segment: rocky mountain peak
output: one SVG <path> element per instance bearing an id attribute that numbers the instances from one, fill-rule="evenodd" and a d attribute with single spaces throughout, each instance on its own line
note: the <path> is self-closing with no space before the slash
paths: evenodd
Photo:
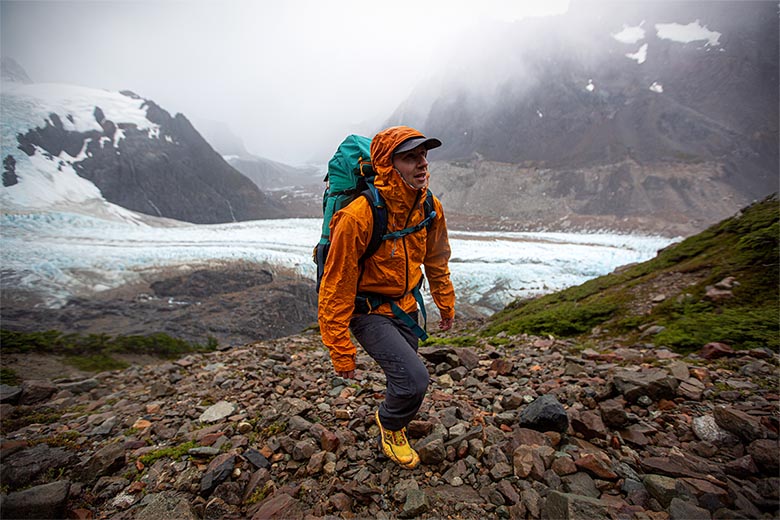
<path id="1" fill-rule="evenodd" d="M 30 84 L 33 83 L 22 66 L 12 58 L 7 56 L 0 57 L 0 77 L 2 81 L 26 84 Z"/>

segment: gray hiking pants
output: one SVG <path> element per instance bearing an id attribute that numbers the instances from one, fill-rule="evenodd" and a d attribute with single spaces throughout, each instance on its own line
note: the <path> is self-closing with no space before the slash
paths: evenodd
<path id="1" fill-rule="evenodd" d="M 395 431 L 407 426 L 417 413 L 422 404 L 429 382 L 429 376 L 427 368 L 417 353 L 418 338 L 410 328 L 398 319 L 376 314 L 359 314 L 352 317 L 350 328 L 355 337 L 370 356 L 380 365 L 386 376 L 387 388 L 384 402 L 380 404 L 379 411 L 380 420 L 384 428 Z M 416 313 L 410 315 L 416 319 Z"/>

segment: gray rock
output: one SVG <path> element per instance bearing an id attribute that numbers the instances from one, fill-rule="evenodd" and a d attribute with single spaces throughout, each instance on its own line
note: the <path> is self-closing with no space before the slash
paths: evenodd
<path id="1" fill-rule="evenodd" d="M 721 406 L 716 406 L 713 410 L 714 419 L 720 427 L 738 436 L 749 443 L 755 440 L 765 438 L 767 435 L 765 429 L 760 423 L 758 419 L 746 413 L 731 407 Z"/>
<path id="2" fill-rule="evenodd" d="M 693 419 L 692 424 L 692 429 L 694 433 L 699 439 L 716 445 L 721 444 L 732 446 L 740 441 L 734 435 L 718 426 L 718 425 L 713 415 L 704 415 Z"/>
<path id="3" fill-rule="evenodd" d="M 611 518 L 606 503 L 594 498 L 567 493 L 562 493 L 555 491 L 551 491 L 547 497 L 541 518 L 553 520 L 607 520 Z"/>
<path id="4" fill-rule="evenodd" d="M 61 390 L 65 390 L 78 394 L 88 392 L 93 389 L 98 387 L 99 383 L 95 378 L 91 378 L 83 380 L 72 382 L 58 384 L 57 387 Z"/>
<path id="5" fill-rule="evenodd" d="M 125 460 L 125 451 L 122 443 L 114 442 L 103 447 L 90 456 L 88 460 L 79 467 L 77 472 L 82 480 L 88 482 L 110 473 L 123 467 Z"/>
<path id="6" fill-rule="evenodd" d="M 551 393 L 540 397 L 535 400 L 523 409 L 519 416 L 519 425 L 538 431 L 555 431 L 563 433 L 567 430 L 569 418 L 561 403 Z"/>
<path id="7" fill-rule="evenodd" d="M 644 477 L 642 481 L 650 495 L 654 498 L 666 509 L 673 499 L 679 495 L 676 489 L 676 479 L 661 475 L 649 474 Z"/>
<path id="8" fill-rule="evenodd" d="M 236 456 L 234 454 L 224 453 L 216 457 L 212 460 L 201 478 L 200 489 L 201 496 L 208 496 L 216 486 L 230 476 L 234 469 Z"/>
<path id="9" fill-rule="evenodd" d="M 0 384 L 0 403 L 16 403 L 21 395 L 22 389 L 17 386 L 13 386 L 5 384 Z"/>
<path id="10" fill-rule="evenodd" d="M 51 448 L 45 444 L 40 444 L 31 448 L 20 451 L 3 458 L 0 468 L 0 481 L 15 487 L 25 486 L 33 482 L 38 476 L 47 471 L 66 467 L 76 459 L 75 455 L 61 448 Z"/>
<path id="11" fill-rule="evenodd" d="M 423 464 L 433 465 L 442 462 L 446 456 L 446 450 L 441 435 L 435 433 L 418 442 L 414 448 L 418 453 Z"/>
<path id="12" fill-rule="evenodd" d="M 181 496 L 170 493 L 153 494 L 144 507 L 134 516 L 134 520 L 157 520 L 167 518 L 174 518 L 178 520 L 196 520 L 199 518 L 192 509 L 190 502 L 185 496 Z"/>
<path id="13" fill-rule="evenodd" d="M 711 515 L 709 511 L 699 507 L 692 502 L 678 498 L 673 498 L 668 508 L 670 520 L 711 520 Z"/>
<path id="14" fill-rule="evenodd" d="M 0 506 L 0 517 L 9 519 L 20 518 L 65 518 L 65 509 L 71 484 L 68 480 L 54 482 L 11 493 L 4 497 Z"/>
<path id="15" fill-rule="evenodd" d="M 573 474 L 564 476 L 561 478 L 563 490 L 568 493 L 596 498 L 600 497 L 600 493 L 596 486 L 594 481 L 586 472 L 578 472 Z"/>
<path id="16" fill-rule="evenodd" d="M 777 475 L 780 470 L 780 446 L 777 440 L 764 439 L 760 439 L 751 443 L 746 449 L 761 470 L 767 474 L 772 476 Z"/>
<path id="17" fill-rule="evenodd" d="M 427 512 L 430 507 L 430 501 L 425 492 L 419 489 L 409 489 L 406 496 L 406 500 L 402 511 L 399 517 L 404 518 L 415 518 Z"/>
<path id="18" fill-rule="evenodd" d="M 637 372 L 621 369 L 615 371 L 613 381 L 617 390 L 630 402 L 636 402 L 641 396 L 645 395 L 656 401 L 660 399 L 674 399 L 678 381 L 665 370 L 657 368 L 650 368 Z"/>
<path id="19" fill-rule="evenodd" d="M 200 422 L 209 423 L 217 422 L 235 413 L 238 405 L 224 401 L 221 401 L 211 406 L 200 415 L 199 420 Z"/>
<path id="20" fill-rule="evenodd" d="M 41 402 L 47 399 L 57 391 L 57 387 L 47 380 L 27 380 L 22 383 L 21 388 L 22 392 L 19 400 L 19 404 L 28 405 Z"/>

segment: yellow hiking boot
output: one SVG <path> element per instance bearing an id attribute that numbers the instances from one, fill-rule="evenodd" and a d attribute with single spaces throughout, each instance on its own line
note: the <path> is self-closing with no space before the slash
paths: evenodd
<path id="1" fill-rule="evenodd" d="M 379 440 L 382 450 L 386 456 L 403 467 L 409 469 L 413 469 L 419 464 L 420 460 L 419 456 L 415 450 L 411 448 L 406 436 L 405 427 L 397 431 L 388 430 L 383 427 L 380 421 L 378 410 L 375 414 L 375 420 L 380 430 L 380 438 Z"/>

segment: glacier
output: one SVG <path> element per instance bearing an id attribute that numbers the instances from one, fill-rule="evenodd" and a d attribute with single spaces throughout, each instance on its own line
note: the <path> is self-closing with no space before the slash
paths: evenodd
<path id="1" fill-rule="evenodd" d="M 137 281 L 142 274 L 167 268 L 204 266 L 220 262 L 249 261 L 290 270 L 313 280 L 316 272 L 310 254 L 319 237 L 321 220 L 312 218 L 250 221 L 230 224 L 202 225 L 179 223 L 162 226 L 137 220 L 111 219 L 57 211 L 5 212 L 0 216 L 0 261 L 2 265 L 1 289 L 22 289 L 34 291 L 43 296 L 47 306 L 61 307 L 73 296 L 87 297 L 91 294 Z M 619 266 L 652 258 L 657 252 L 677 239 L 657 236 L 528 232 L 479 232 L 450 230 L 452 254 L 450 265 L 457 297 L 487 315 L 517 298 L 553 292 L 610 272 Z"/>

